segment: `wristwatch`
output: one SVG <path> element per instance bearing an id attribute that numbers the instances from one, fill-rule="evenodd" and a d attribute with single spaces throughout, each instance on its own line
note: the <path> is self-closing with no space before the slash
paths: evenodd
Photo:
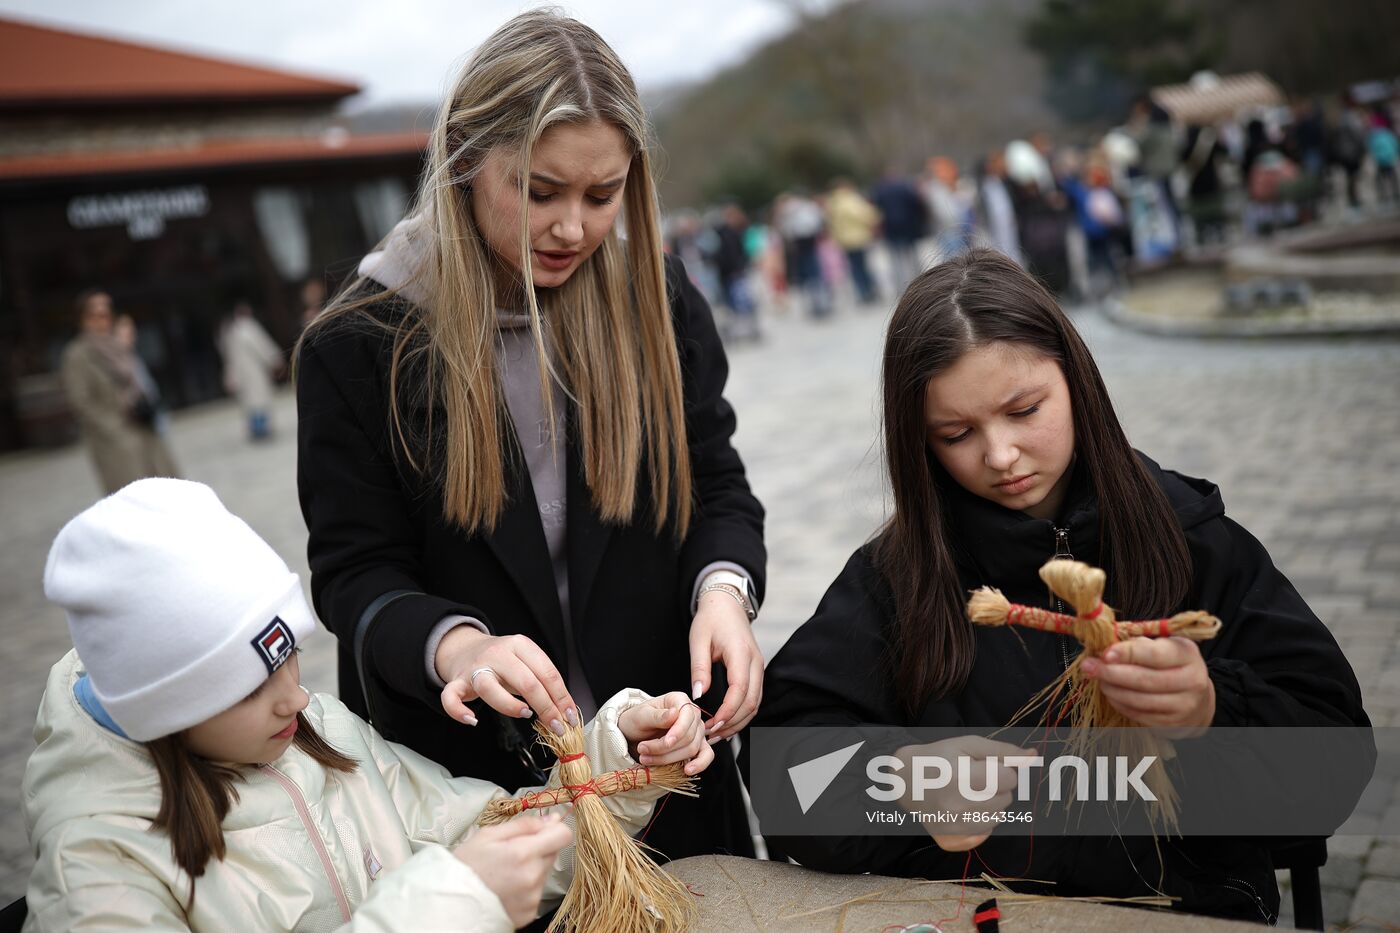
<path id="1" fill-rule="evenodd" d="M 707 575 L 697 596 L 697 600 L 706 593 L 714 591 L 724 592 L 736 600 L 743 609 L 750 622 L 756 620 L 757 610 L 757 600 L 750 580 L 747 576 L 728 570 L 715 570 Z"/>

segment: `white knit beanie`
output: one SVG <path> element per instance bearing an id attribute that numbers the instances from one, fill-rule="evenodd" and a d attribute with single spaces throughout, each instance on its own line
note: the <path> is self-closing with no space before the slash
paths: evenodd
<path id="1" fill-rule="evenodd" d="M 155 478 L 136 481 L 84 511 L 62 529 L 51 548 L 44 576 L 45 596 L 66 610 L 72 639 L 100 703 L 129 738 L 144 742 L 191 727 L 237 704 L 268 678 L 316 628 L 297 575 L 245 522 L 230 513 L 208 486 L 185 480 Z"/>

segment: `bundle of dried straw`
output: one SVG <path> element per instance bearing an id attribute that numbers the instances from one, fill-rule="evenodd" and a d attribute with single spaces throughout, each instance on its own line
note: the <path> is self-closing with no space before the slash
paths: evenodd
<path id="1" fill-rule="evenodd" d="M 560 762 L 550 787 L 517 797 L 493 800 L 478 819 L 480 826 L 503 822 L 525 811 L 570 803 L 574 807 L 575 825 L 574 875 L 572 883 L 548 930 L 569 933 L 666 933 L 689 929 L 698 917 L 691 892 L 680 882 L 660 869 L 643 850 L 646 846 L 625 833 L 601 799 L 650 785 L 690 796 L 696 795 L 694 781 L 684 774 L 682 763 L 593 774 L 584 751 L 583 730 L 576 726 L 568 727 L 560 737 L 537 724 L 538 738 L 554 752 Z"/>

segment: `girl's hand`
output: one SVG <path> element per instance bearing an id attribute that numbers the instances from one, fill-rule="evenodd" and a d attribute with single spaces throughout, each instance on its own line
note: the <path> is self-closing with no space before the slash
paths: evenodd
<path id="1" fill-rule="evenodd" d="M 513 927 L 519 928 L 536 919 L 544 885 L 559 851 L 569 844 L 573 834 L 560 815 L 518 818 L 503 824 L 482 828 L 453 850 L 453 855 L 473 870 L 500 900 Z"/>
<path id="2" fill-rule="evenodd" d="M 1214 718 L 1216 697 L 1214 687 L 1197 643 L 1184 637 L 1174 636 L 1167 638 L 1132 638 L 1109 648 L 1101 658 L 1086 658 L 1081 666 L 1085 675 L 1098 680 L 1103 692 L 1115 709 L 1136 722 L 1155 727 L 1193 730 L 1208 727 Z"/>
<path id="3" fill-rule="evenodd" d="M 692 776 L 706 769 L 714 758 L 713 750 L 707 741 L 700 711 L 682 692 L 673 692 L 625 710 L 619 715 L 618 726 L 628 740 L 630 753 L 641 765 L 652 766 L 685 761 L 684 773 Z"/>
<path id="4" fill-rule="evenodd" d="M 479 698 L 503 715 L 528 719 L 532 710 L 557 734 L 563 734 L 564 722 L 579 724 L 577 708 L 562 677 L 546 654 L 528 637 L 520 635 L 493 637 L 469 625 L 461 625 L 448 632 L 439 645 L 434 661 L 438 675 L 447 683 L 441 694 L 442 709 L 454 719 L 476 726 L 477 718 L 465 703 Z"/>
<path id="5" fill-rule="evenodd" d="M 995 773 L 997 793 L 985 802 L 962 797 L 955 780 L 942 787 L 925 791 L 921 800 L 914 800 L 914 781 L 906 781 L 904 796 L 898 801 L 901 808 L 913 814 L 926 813 L 955 814 L 957 819 L 947 822 L 921 821 L 921 825 L 940 848 L 949 852 L 964 852 L 980 846 L 998 825 L 994 820 L 976 818 L 972 814 L 993 814 L 1003 811 L 1013 802 L 1018 773 L 1006 763 L 1006 759 L 1033 756 L 1036 751 L 974 735 L 946 739 L 923 745 L 900 747 L 895 755 L 905 763 L 903 774 L 912 775 L 914 758 L 922 756 L 941 758 L 958 768 L 960 758 L 967 758 L 970 771 L 969 787 L 989 787 L 991 760 L 994 756 L 998 761 Z"/>
<path id="6" fill-rule="evenodd" d="M 722 704 L 711 719 L 707 731 L 712 741 L 729 738 L 744 728 L 756 713 L 762 696 L 764 664 L 761 652 L 754 637 L 747 614 L 735 600 L 723 592 L 712 592 L 702 595 L 690 629 L 690 645 L 693 694 L 696 699 L 710 687 L 712 663 L 719 661 L 723 664 L 729 685 Z"/>

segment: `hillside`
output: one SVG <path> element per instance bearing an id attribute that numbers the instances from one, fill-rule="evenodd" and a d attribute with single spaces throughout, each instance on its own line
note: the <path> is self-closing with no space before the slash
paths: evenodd
<path id="1" fill-rule="evenodd" d="M 840 6 L 827 15 L 807 18 L 792 32 L 761 48 L 747 60 L 686 91 L 672 91 L 654 115 L 666 156 L 662 192 L 668 206 L 697 205 L 721 192 L 726 180 L 745 177 L 775 163 L 815 184 L 825 183 L 823 168 L 872 178 L 888 163 L 910 171 L 932 154 L 947 154 L 966 161 L 1015 136 L 1059 128 L 1058 120 L 1045 104 L 1043 67 L 1038 56 L 1024 46 L 1021 36 L 1025 19 L 1037 9 L 1039 0 L 868 0 Z"/>

